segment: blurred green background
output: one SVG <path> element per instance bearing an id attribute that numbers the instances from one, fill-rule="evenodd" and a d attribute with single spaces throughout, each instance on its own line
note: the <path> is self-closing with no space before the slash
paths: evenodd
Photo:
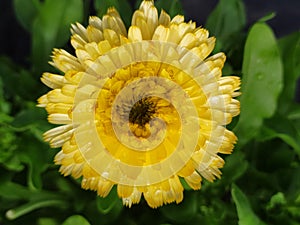
<path id="1" fill-rule="evenodd" d="M 0 5 L 1 52 L 0 59 L 0 225 L 80 225 L 123 224 L 127 225 L 150 224 L 195 224 L 208 225 L 237 224 L 246 225 L 269 224 L 300 224 L 300 106 L 296 99 L 296 84 L 300 74 L 300 45 L 299 20 L 292 20 L 298 3 L 295 1 L 285 2 L 291 13 L 283 14 L 282 7 L 278 7 L 278 17 L 273 13 L 266 13 L 262 6 L 264 1 L 223 0 L 217 1 L 199 1 L 157 0 L 155 4 L 159 8 L 164 8 L 171 16 L 184 13 L 187 18 L 196 20 L 218 39 L 215 52 L 224 51 L 228 57 L 223 71 L 224 75 L 236 74 L 242 78 L 241 115 L 229 126 L 240 138 L 232 156 L 224 156 L 226 162 L 221 179 L 213 183 L 204 182 L 201 191 L 186 190 L 184 200 L 180 205 L 172 204 L 154 210 L 149 208 L 144 201 L 130 209 L 123 207 L 114 189 L 106 199 L 98 198 L 95 192 L 81 190 L 79 181 L 69 177 L 65 178 L 59 174 L 58 167 L 53 164 L 53 157 L 59 149 L 51 149 L 42 139 L 42 133 L 52 127 L 46 120 L 47 115 L 43 109 L 36 108 L 36 99 L 49 90 L 38 80 L 44 71 L 55 72 L 48 64 L 52 48 L 63 48 L 71 52 L 73 51 L 69 43 L 70 33 L 70 24 L 77 21 L 86 25 L 89 15 L 102 16 L 108 7 L 113 5 L 119 10 L 128 28 L 132 12 L 136 9 L 140 2 L 122 0 L 1 0 Z M 290 27 L 280 27 L 280 18 L 290 19 Z M 269 12 L 273 10 L 269 2 L 266 6 Z"/>

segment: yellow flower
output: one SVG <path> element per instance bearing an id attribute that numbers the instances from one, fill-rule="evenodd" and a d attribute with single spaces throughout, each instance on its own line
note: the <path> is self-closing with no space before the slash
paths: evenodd
<path id="1" fill-rule="evenodd" d="M 54 148 L 63 147 L 55 158 L 55 163 L 60 165 L 60 172 L 65 176 L 71 175 L 75 178 L 82 177 L 82 188 L 97 191 L 98 195 L 104 197 L 108 195 L 114 185 L 117 185 L 117 191 L 124 204 L 130 207 L 138 203 L 143 195 L 149 206 L 155 208 L 171 202 L 180 203 L 183 199 L 183 180 L 194 190 L 201 189 L 202 177 L 211 182 L 220 177 L 224 161 L 217 153 L 230 154 L 237 139 L 234 133 L 224 128 L 240 111 L 239 101 L 233 98 L 239 95 L 240 78 L 232 76 L 222 77 L 222 70 L 225 60 L 225 54 L 219 53 L 208 57 L 214 48 L 215 38 L 210 37 L 207 30 L 197 27 L 194 22 L 184 22 L 184 16 L 178 15 L 171 19 L 169 15 L 162 10 L 160 16 L 152 1 L 143 1 L 139 9 L 134 12 L 131 26 L 127 31 L 118 13 L 114 8 L 110 8 L 104 18 L 90 17 L 87 29 L 80 24 L 72 25 L 71 43 L 75 50 L 75 56 L 61 49 L 54 49 L 51 64 L 61 71 L 63 75 L 44 73 L 41 80 L 53 90 L 39 98 L 38 106 L 45 107 L 49 115 L 48 122 L 61 125 L 44 133 L 44 139 Z"/>

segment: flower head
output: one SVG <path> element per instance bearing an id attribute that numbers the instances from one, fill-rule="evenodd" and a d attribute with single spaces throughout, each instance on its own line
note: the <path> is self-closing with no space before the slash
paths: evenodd
<path id="1" fill-rule="evenodd" d="M 38 106 L 45 107 L 49 115 L 48 119 L 50 123 L 62 125 L 45 132 L 44 137 L 53 148 L 61 147 L 61 151 L 55 156 L 55 163 L 60 165 L 60 171 L 64 176 L 71 175 L 76 178 L 82 177 L 82 188 L 97 191 L 98 195 L 105 197 L 116 184 L 119 196 L 127 206 L 138 203 L 143 195 L 149 206 L 155 208 L 168 203 L 182 201 L 184 189 L 180 180 L 184 180 L 194 190 L 200 189 L 202 178 L 212 181 L 220 176 L 224 161 L 217 153 L 230 154 L 237 139 L 233 133 L 225 128 L 239 112 L 239 102 L 233 98 L 239 95 L 240 81 L 238 77 L 230 76 L 222 77 L 221 71 L 225 61 L 225 54 L 219 53 L 208 57 L 214 48 L 215 38 L 210 37 L 207 30 L 196 27 L 194 22 L 184 22 L 184 17 L 179 15 L 172 18 L 162 10 L 160 16 L 152 1 L 143 1 L 139 9 L 134 12 L 131 26 L 127 31 L 118 13 L 114 8 L 110 8 L 104 18 L 90 17 L 87 29 L 78 23 L 72 26 L 71 43 L 75 50 L 75 56 L 61 49 L 54 49 L 51 64 L 61 71 L 63 75 L 44 73 L 41 80 L 53 90 L 39 98 Z"/>

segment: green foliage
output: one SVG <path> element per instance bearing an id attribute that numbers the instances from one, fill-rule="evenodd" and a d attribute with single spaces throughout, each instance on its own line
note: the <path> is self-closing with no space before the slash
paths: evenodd
<path id="1" fill-rule="evenodd" d="M 241 115 L 230 125 L 240 139 L 232 155 L 226 156 L 222 178 L 213 183 L 204 181 L 200 192 L 187 189 L 184 193 L 184 201 L 180 204 L 171 204 L 155 210 L 149 208 L 142 198 L 140 205 L 133 205 L 130 209 L 123 207 L 115 187 L 106 198 L 96 197 L 96 193 L 80 189 L 80 180 L 62 177 L 52 161 L 58 150 L 49 148 L 42 138 L 42 134 L 52 126 L 47 123 L 45 110 L 35 107 L 37 97 L 46 92 L 46 88 L 40 83 L 39 78 L 42 72 L 54 70 L 47 65 L 52 49 L 61 47 L 68 49 L 69 31 L 71 23 L 88 21 L 89 8 L 101 17 L 110 6 L 114 6 L 124 19 L 127 27 L 130 25 L 133 9 L 127 0 L 97 0 L 93 1 L 71 0 L 13 0 L 16 17 L 21 25 L 31 35 L 31 51 L 27 56 L 30 66 L 18 65 L 5 55 L 0 57 L 0 224 L 13 225 L 62 225 L 77 224 L 86 225 L 123 224 L 127 225 L 140 224 L 180 225 L 187 224 L 218 225 L 300 224 L 300 105 L 294 101 L 296 83 L 300 75 L 300 31 L 277 39 L 266 22 L 275 15 L 270 14 L 261 19 L 246 31 L 246 16 L 242 0 L 221 0 L 208 18 L 206 27 L 217 39 L 217 47 L 215 51 L 224 51 L 228 58 L 223 72 L 227 75 L 236 74 L 242 77 Z M 156 0 L 158 8 L 162 8 L 173 16 L 184 13 L 179 0 Z"/>
<path id="2" fill-rule="evenodd" d="M 299 106 L 297 107 L 293 103 L 297 80 L 298 80 L 300 76 L 299 72 L 300 68 L 300 58 L 299 60 L 300 52 L 300 32 L 296 32 L 280 39 L 279 38 L 278 44 L 281 54 L 284 65 L 284 72 L 285 76 L 284 83 L 284 87 L 282 93 L 280 97 L 280 103 L 281 107 L 279 109 L 281 114 L 284 115 L 287 113 L 292 113 L 298 109 L 299 111 Z"/>
<path id="3" fill-rule="evenodd" d="M 183 11 L 181 3 L 179 0 L 157 0 L 155 3 L 156 7 L 161 10 L 162 9 L 166 11 L 171 17 L 171 18 L 179 14 L 179 15 L 183 15 Z"/>
<path id="4" fill-rule="evenodd" d="M 72 216 L 68 218 L 64 221 L 62 225 L 90 225 L 90 223 L 83 217 L 79 215 L 75 215 L 73 216 Z"/>
<path id="5" fill-rule="evenodd" d="M 113 7 L 118 10 L 118 11 L 124 22 L 127 28 L 129 26 L 131 22 L 132 13 L 132 9 L 128 1 L 129 0 L 95 0 L 95 8 L 97 12 L 97 14 L 100 18 L 105 14 L 106 14 L 108 8 Z"/>
<path id="6" fill-rule="evenodd" d="M 97 206 L 97 208 L 101 214 L 105 215 L 111 213 L 115 214 L 113 215 L 118 215 L 121 211 L 122 205 L 121 200 L 118 198 L 115 186 L 113 189 L 106 198 L 102 198 L 98 197 L 96 200 Z"/>
<path id="7" fill-rule="evenodd" d="M 195 193 L 191 192 L 188 192 L 185 197 L 184 201 L 179 205 L 174 204 L 170 205 L 166 205 L 166 206 L 161 208 L 160 210 L 165 217 L 170 221 L 174 223 L 189 223 L 197 215 L 198 207 L 197 197 Z"/>
<path id="8" fill-rule="evenodd" d="M 37 0 L 30 0 L 26 1 L 20 0 L 14 0 L 13 2 L 14 4 L 15 14 L 19 21 L 22 26 L 29 32 L 31 31 L 31 28 L 34 21 L 36 17 L 39 10 L 40 4 L 41 3 Z"/>
<path id="9" fill-rule="evenodd" d="M 247 198 L 239 188 L 235 185 L 234 186 L 233 184 L 231 194 L 232 192 L 232 197 L 236 205 L 238 215 L 239 219 L 239 225 L 250 225 L 254 224 L 258 225 L 262 225 L 266 224 L 262 222 L 255 214 L 251 208 L 250 204 Z"/>
<path id="10" fill-rule="evenodd" d="M 47 0 L 40 4 L 38 13 L 32 24 L 32 62 L 34 66 L 35 72 L 40 73 L 47 69 L 48 69 L 47 64 L 49 60 L 49 56 L 54 46 L 59 47 L 64 45 L 69 39 L 69 34 L 70 24 L 77 22 L 82 22 L 83 16 L 83 2 L 80 0 Z"/>
<path id="11" fill-rule="evenodd" d="M 235 130 L 239 135 L 239 144 L 244 145 L 250 140 L 255 137 L 265 118 L 270 118 L 275 112 L 277 105 L 277 100 L 282 88 L 282 82 L 283 72 L 282 63 L 276 40 L 270 28 L 265 23 L 256 23 L 251 29 L 248 35 L 245 46 L 242 70 L 243 76 L 243 81 L 241 89 L 243 94 L 240 99 L 241 105 L 241 112 L 238 125 Z M 250 123 L 246 121 L 252 121 Z"/>
<path id="12" fill-rule="evenodd" d="M 210 33 L 216 36 L 224 43 L 236 33 L 241 31 L 244 27 L 246 23 L 246 19 L 244 6 L 242 1 L 238 0 L 220 0 L 216 7 L 211 13 L 207 20 L 206 26 Z"/>
<path id="13" fill-rule="evenodd" d="M 219 52 L 221 48 L 227 52 L 227 56 L 231 56 L 232 64 L 231 66 L 240 68 L 240 65 L 242 62 L 240 55 L 241 55 L 244 44 L 245 34 L 241 31 L 244 29 L 246 22 L 246 16 L 243 1 L 239 0 L 220 0 L 215 9 L 212 11 L 207 20 L 205 27 L 209 30 L 210 34 L 217 37 L 216 47 L 214 52 Z"/>

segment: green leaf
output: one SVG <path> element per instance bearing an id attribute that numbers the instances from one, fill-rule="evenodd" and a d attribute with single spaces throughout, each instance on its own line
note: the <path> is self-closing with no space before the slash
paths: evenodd
<path id="1" fill-rule="evenodd" d="M 4 181 L 1 179 L 0 191 L 0 195 L 2 198 L 6 198 L 12 200 L 25 199 L 29 199 L 33 196 L 33 192 L 27 188 L 19 184 L 8 181 Z"/>
<path id="2" fill-rule="evenodd" d="M 116 188 L 114 187 L 110 192 L 108 196 L 104 198 L 98 197 L 97 197 L 96 201 L 97 205 L 97 209 L 104 215 L 109 213 L 117 209 L 117 212 L 120 205 L 121 205 L 120 200 L 117 195 Z"/>
<path id="3" fill-rule="evenodd" d="M 26 128 L 45 120 L 47 115 L 44 109 L 36 107 L 34 103 L 30 103 L 27 109 L 25 109 L 19 112 L 16 116 L 14 120 L 11 125 L 16 128 Z"/>
<path id="4" fill-rule="evenodd" d="M 274 12 L 270 12 L 272 13 L 269 13 L 260 19 L 259 18 L 259 22 L 267 22 L 269 20 L 273 19 L 276 15 L 276 13 Z"/>
<path id="5" fill-rule="evenodd" d="M 232 187 L 231 193 L 234 201 L 235 202 L 239 220 L 239 225 L 265 225 L 265 223 L 259 219 L 253 211 L 248 200 L 246 196 L 237 186 L 233 184 Z"/>
<path id="6" fill-rule="evenodd" d="M 19 98 L 24 99 L 34 100 L 40 95 L 39 90 L 40 83 L 38 83 L 36 79 L 34 79 L 32 74 L 28 71 L 21 68 L 17 65 L 10 59 L 6 57 L 0 57 L 0 76 L 3 81 L 3 87 L 6 97 L 15 100 Z M 13 104 L 17 104 L 19 102 L 14 101 Z M 18 104 L 17 107 L 21 107 L 21 104 Z"/>
<path id="7" fill-rule="evenodd" d="M 33 104 L 28 104 L 28 109 L 22 111 L 17 115 L 15 119 L 11 124 L 11 128 L 18 132 L 25 131 L 21 136 L 20 134 L 17 143 L 18 147 L 15 151 L 15 155 L 18 163 L 20 161 L 28 166 L 28 174 L 27 181 L 30 188 L 35 189 L 40 189 L 42 185 L 42 179 L 41 175 L 48 167 L 52 162 L 55 151 L 50 151 L 48 146 L 43 142 L 42 134 L 50 127 L 46 120 L 46 114 L 44 110 L 38 108 Z M 25 148 L 23 147 L 22 143 L 31 143 Z"/>
<path id="8" fill-rule="evenodd" d="M 8 101 L 7 102 L 4 95 L 3 84 L 2 78 L 0 75 L 0 123 L 9 121 L 10 120 L 12 119 L 7 115 L 10 111 L 11 106 L 10 105 Z"/>
<path id="9" fill-rule="evenodd" d="M 32 135 L 36 137 L 39 140 L 44 143 L 43 137 L 43 133 L 53 127 L 49 124 L 46 119 L 47 118 L 47 114 L 45 110 L 41 108 L 36 107 L 35 103 L 29 102 L 26 109 L 20 111 L 15 117 L 15 118 L 10 125 L 13 130 L 21 132 L 22 131 L 30 131 Z"/>
<path id="10" fill-rule="evenodd" d="M 289 110 L 287 118 L 291 120 L 300 120 L 300 106 L 299 106 L 295 104 L 295 108 L 294 106 L 291 110 Z"/>
<path id="11" fill-rule="evenodd" d="M 18 149 L 18 156 L 21 162 L 27 165 L 28 170 L 27 177 L 27 184 L 30 189 L 35 190 L 40 190 L 42 187 L 42 175 L 50 165 L 52 165 L 53 158 L 56 152 L 53 150 L 49 150 L 49 148 L 46 144 L 39 141 L 35 138 L 29 133 L 23 134 L 21 138 L 20 143 L 32 143 L 25 148 L 19 143 Z"/>
<path id="12" fill-rule="evenodd" d="M 183 15 L 183 10 L 181 2 L 178 0 L 157 0 L 155 3 L 156 7 L 161 10 L 162 9 L 167 12 L 170 16 L 171 18 L 177 15 Z"/>
<path id="13" fill-rule="evenodd" d="M 135 9 L 138 9 L 140 5 L 143 0 L 136 0 L 134 6 Z"/>
<path id="14" fill-rule="evenodd" d="M 79 215 L 74 215 L 70 217 L 65 220 L 62 225 L 90 225 L 90 224 L 83 216 Z"/>
<path id="15" fill-rule="evenodd" d="M 40 4 L 40 1 L 36 0 L 25 0 L 27 1 L 21 0 L 15 0 L 13 1 L 14 5 L 15 14 L 19 22 L 26 30 L 30 32 L 32 30 L 32 26 L 33 22 L 37 15 Z"/>
<path id="16" fill-rule="evenodd" d="M 291 216 L 295 218 L 299 223 L 300 215 L 300 206 L 291 206 L 287 207 L 287 210 Z"/>
<path id="17" fill-rule="evenodd" d="M 246 23 L 245 9 L 244 8 L 243 1 L 239 0 L 220 0 L 219 2 L 208 18 L 205 26 L 210 32 L 213 35 L 220 39 L 222 43 L 225 43 L 227 39 L 233 34 L 242 30 Z"/>
<path id="18" fill-rule="evenodd" d="M 263 23 L 257 23 L 251 28 L 245 46 L 243 66 L 242 70 L 243 76 L 241 89 L 242 93 L 240 98 L 241 106 L 241 110 L 238 125 L 234 128 L 239 138 L 239 145 L 242 146 L 257 135 L 260 128 L 265 118 L 270 118 L 276 110 L 278 97 L 282 89 L 283 75 L 283 70 L 280 56 L 275 37 L 270 27 Z"/>
<path id="19" fill-rule="evenodd" d="M 108 8 L 111 7 L 115 7 L 117 10 L 119 7 L 119 1 L 117 0 L 95 0 L 94 4 L 97 12 L 97 14 L 100 18 L 101 17 L 106 14 Z"/>
<path id="20" fill-rule="evenodd" d="M 97 13 L 98 16 L 101 17 L 106 14 L 108 8 L 111 7 L 115 7 L 118 11 L 119 12 L 122 19 L 127 27 L 129 27 L 131 23 L 132 9 L 128 1 L 129 0 L 95 0 L 95 6 Z"/>
<path id="21" fill-rule="evenodd" d="M 9 155 L 12 157 L 8 157 L 4 158 L 6 159 L 2 165 L 2 166 L 11 171 L 22 171 L 24 168 L 24 166 L 21 161 L 18 155 L 16 154 L 12 154 L 15 152 L 11 152 L 13 153 Z"/>
<path id="22" fill-rule="evenodd" d="M 296 88 L 297 82 L 300 76 L 299 69 L 300 71 L 300 32 L 296 32 L 282 38 L 278 42 L 282 58 L 284 65 L 284 87 L 281 95 L 279 101 L 280 106 L 279 110 L 282 115 L 286 115 L 289 111 L 292 106 L 293 106 L 296 92 Z"/>
<path id="23" fill-rule="evenodd" d="M 271 210 L 279 206 L 285 205 L 287 202 L 283 193 L 281 192 L 279 192 L 277 193 L 271 197 L 270 201 L 267 206 L 267 210 Z"/>
<path id="24" fill-rule="evenodd" d="M 223 175 L 223 179 L 222 177 L 221 182 L 227 183 L 230 184 L 237 180 L 239 178 L 246 172 L 248 167 L 248 163 L 245 159 L 245 156 L 243 152 L 239 151 L 235 152 L 231 155 L 227 157 L 226 157 L 225 161 L 226 161 L 224 168 L 222 169 Z"/>
<path id="25" fill-rule="evenodd" d="M 0 128 L 0 137 L 1 135 L 0 144 L 1 145 L 0 152 L 0 164 L 4 164 L 5 166 L 7 163 L 7 167 L 9 167 L 10 161 L 10 159 L 14 156 L 16 148 L 17 148 L 16 142 L 17 138 L 16 136 L 9 127 L 3 127 L 5 126 L 1 127 Z M 16 166 L 19 167 L 19 164 L 18 162 Z M 0 118 L 1 120 L 1 116 L 0 114 Z"/>
<path id="26" fill-rule="evenodd" d="M 107 197 L 103 198 L 99 197 L 96 197 L 94 201 L 90 200 L 86 207 L 85 206 L 84 214 L 91 222 L 93 224 L 105 225 L 110 224 L 118 224 L 116 221 L 119 217 L 119 216 L 123 209 L 122 201 L 118 198 L 116 190 L 116 186 L 114 186 Z M 123 224 L 124 221 L 122 220 L 120 224 Z"/>
<path id="27" fill-rule="evenodd" d="M 274 130 L 265 126 L 263 126 L 261 130 L 260 139 L 258 140 L 265 141 L 270 140 L 275 138 L 279 138 L 295 150 L 300 157 L 300 145 L 294 137 L 290 135 L 285 133 L 281 133 L 277 132 Z"/>
<path id="28" fill-rule="evenodd" d="M 166 205 L 160 208 L 161 213 L 168 219 L 174 222 L 181 223 L 185 222 L 187 224 L 192 219 L 196 216 L 198 206 L 196 193 L 194 192 L 186 192 L 184 197 L 183 202 L 178 205 L 174 204 Z"/>
<path id="29" fill-rule="evenodd" d="M 2 78 L 0 75 L 0 138 L 0 165 L 2 165 L 6 168 L 8 169 L 17 171 L 22 169 L 24 167 L 21 165 L 19 160 L 12 160 L 17 158 L 16 157 L 15 151 L 17 147 L 16 143 L 17 137 L 15 133 L 11 128 L 9 125 L 13 119 L 13 117 L 9 115 L 9 114 L 11 110 L 11 104 L 7 101 L 6 100 L 4 95 Z"/>
<path id="30" fill-rule="evenodd" d="M 41 6 L 37 17 L 33 25 L 32 44 L 32 57 L 34 69 L 35 73 L 39 74 L 40 73 L 48 68 L 47 65 L 50 58 L 50 54 L 53 47 L 58 47 L 64 45 L 70 38 L 70 34 L 69 30 L 72 23 L 77 22 L 81 22 L 83 19 L 83 0 L 46 0 Z"/>
<path id="31" fill-rule="evenodd" d="M 59 224 L 55 219 L 51 218 L 39 218 L 37 224 L 38 225 L 59 225 Z"/>

